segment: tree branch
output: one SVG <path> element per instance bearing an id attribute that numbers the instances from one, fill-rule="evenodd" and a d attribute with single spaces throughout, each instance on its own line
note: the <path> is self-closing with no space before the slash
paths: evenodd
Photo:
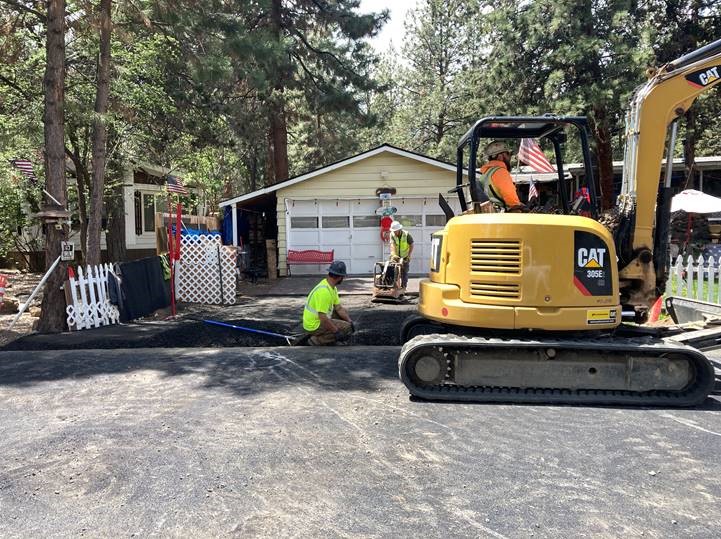
<path id="1" fill-rule="evenodd" d="M 33 96 L 21 87 L 15 82 L 0 74 L 0 82 L 15 90 L 17 92 L 24 98 L 30 101 L 38 97 L 39 96 Z"/>
<path id="2" fill-rule="evenodd" d="M 0 0 L 0 2 L 4 3 L 21 11 L 32 14 L 38 18 L 43 22 L 47 22 L 47 17 L 40 12 L 15 0 Z"/>
<path id="3" fill-rule="evenodd" d="M 337 56 L 333 53 L 329 51 L 320 50 L 311 45 L 306 38 L 301 32 L 296 29 L 294 29 L 292 33 L 299 37 L 299 38 L 303 43 L 306 47 L 318 55 L 327 56 L 331 57 L 344 71 L 352 73 L 358 76 L 358 74 L 347 68 L 343 61 Z"/>

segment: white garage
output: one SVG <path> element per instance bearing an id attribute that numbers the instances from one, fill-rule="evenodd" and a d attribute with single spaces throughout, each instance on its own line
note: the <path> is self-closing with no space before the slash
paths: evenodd
<path id="1" fill-rule="evenodd" d="M 381 237 L 379 208 L 382 202 L 376 193 L 379 188 L 391 189 L 393 193 L 389 204 L 397 209 L 394 218 L 402 223 L 414 238 L 415 245 L 411 266 L 411 273 L 423 274 L 428 271 L 431 234 L 445 226 L 445 217 L 438 204 L 438 192 L 445 194 L 455 185 L 455 165 L 388 145 L 379 147 L 301 176 L 222 202 L 220 207 L 230 207 L 236 220 L 235 231 L 244 211 L 270 213 L 272 205 L 275 215 L 275 237 L 268 238 L 276 241 L 278 275 L 288 275 L 287 250 L 317 250 L 334 252 L 334 259 L 346 262 L 350 274 L 358 275 L 371 274 L 375 262 L 386 258 L 390 247 Z M 321 274 L 326 270 L 328 264 L 292 265 L 292 275 Z M 453 208 L 458 209 L 458 201 L 452 196 L 447 196 Z"/>
<path id="2" fill-rule="evenodd" d="M 288 249 L 297 250 L 317 249 L 324 251 L 333 250 L 335 259 L 345 261 L 351 274 L 368 274 L 373 272 L 374 263 L 387 257 L 389 253 L 388 243 L 382 240 L 379 225 L 379 216 L 375 213 L 379 206 L 379 199 L 321 199 L 307 200 L 285 199 L 288 206 L 286 214 L 286 242 Z M 411 267 L 412 273 L 426 273 L 430 256 L 430 238 L 432 233 L 441 229 L 445 223 L 445 218 L 435 198 L 423 197 L 409 197 L 401 200 L 394 200 L 393 205 L 398 211 L 394 218 L 403 224 L 413 237 L 415 244 Z M 325 269 L 317 266 L 298 266 L 292 270 L 294 274 L 318 273 Z"/>

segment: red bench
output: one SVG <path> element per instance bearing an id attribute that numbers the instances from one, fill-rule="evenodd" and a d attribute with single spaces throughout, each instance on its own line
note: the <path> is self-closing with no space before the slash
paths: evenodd
<path id="1" fill-rule="evenodd" d="M 311 250 L 288 250 L 287 257 L 288 275 L 292 274 L 289 267 L 293 264 L 300 265 L 310 265 L 329 264 L 333 262 L 334 258 L 334 250 L 329 251 Z"/>

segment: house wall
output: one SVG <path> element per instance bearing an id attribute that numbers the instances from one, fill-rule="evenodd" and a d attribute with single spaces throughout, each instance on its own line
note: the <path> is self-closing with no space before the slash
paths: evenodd
<path id="1" fill-rule="evenodd" d="M 391 153 L 384 152 L 285 188 L 279 189 L 277 193 L 278 265 L 280 275 L 287 275 L 287 257 L 286 200 L 295 200 L 368 198 L 377 200 L 376 189 L 383 186 L 390 186 L 396 188 L 394 199 L 409 197 L 437 197 L 438 193 L 445 193 L 456 184 L 455 172 Z"/>

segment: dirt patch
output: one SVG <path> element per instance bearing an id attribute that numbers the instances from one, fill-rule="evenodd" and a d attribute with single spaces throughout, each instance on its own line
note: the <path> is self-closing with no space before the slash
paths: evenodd
<path id="1" fill-rule="evenodd" d="M 302 333 L 301 319 L 305 297 L 242 297 L 234 306 L 213 306 L 182 304 L 178 306 L 178 316 L 173 320 L 167 320 L 169 309 L 156 312 L 154 316 L 131 323 L 56 335 L 30 335 L 6 344 L 4 350 L 79 349 L 154 348 L 185 347 L 190 348 L 207 347 L 211 348 L 244 346 L 249 347 L 285 345 L 285 341 L 280 338 L 206 324 L 203 320 L 215 320 L 253 329 L 286 335 L 296 335 Z M 399 305 L 377 304 L 371 303 L 370 296 L 351 295 L 342 297 L 342 303 L 349 311 L 356 325 L 356 331 L 349 344 L 356 345 L 400 345 L 400 329 L 402 322 L 417 309 L 415 303 Z"/>
<path id="2" fill-rule="evenodd" d="M 7 308 L 11 305 L 20 305 L 27 301 L 34 288 L 40 281 L 42 277 L 42 273 L 22 273 L 15 270 L 0 270 L 0 273 L 8 277 L 4 298 L 5 308 L 0 310 L 0 347 L 32 331 L 34 324 L 39 319 L 33 316 L 27 311 L 23 314 L 14 326 L 12 332 L 7 329 L 10 324 L 17 314 L 17 310 Z M 42 300 L 42 290 L 35 297 L 29 307 L 39 307 Z"/>

